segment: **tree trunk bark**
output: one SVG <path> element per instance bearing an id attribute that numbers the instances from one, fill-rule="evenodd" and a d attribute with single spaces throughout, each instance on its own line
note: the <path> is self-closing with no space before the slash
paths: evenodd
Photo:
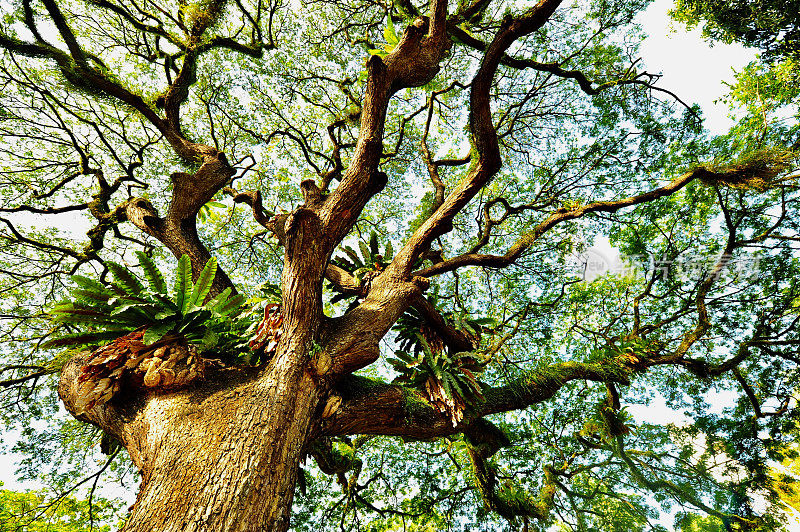
<path id="1" fill-rule="evenodd" d="M 288 527 L 299 462 L 302 458 L 320 397 L 315 381 L 306 370 L 307 353 L 287 353 L 272 360 L 268 367 L 258 375 L 247 375 L 239 371 L 223 372 L 219 379 L 183 391 L 117 398 L 80 416 L 112 434 L 125 446 L 142 475 L 141 488 L 123 532 L 202 532 L 286 531 Z M 74 358 L 62 372 L 60 393 L 69 410 L 73 387 L 82 362 Z"/>

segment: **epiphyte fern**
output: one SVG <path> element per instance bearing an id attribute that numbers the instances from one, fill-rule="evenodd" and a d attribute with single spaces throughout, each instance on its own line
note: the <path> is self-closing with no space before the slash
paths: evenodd
<path id="1" fill-rule="evenodd" d="M 113 277 L 113 281 L 105 284 L 90 278 L 78 275 L 71 277 L 77 286 L 71 292 L 72 299 L 55 305 L 50 311 L 53 321 L 67 328 L 82 328 L 82 332 L 65 334 L 47 343 L 48 347 L 96 345 L 138 329 L 144 329 L 143 342 L 150 345 L 169 333 L 183 337 L 189 344 L 198 344 L 204 348 L 211 348 L 217 345 L 218 336 L 215 330 L 236 317 L 244 301 L 241 295 L 231 296 L 231 289 L 226 289 L 211 300 L 205 302 L 216 274 L 217 261 L 213 257 L 206 263 L 196 283 L 192 283 L 190 259 L 187 255 L 181 257 L 175 270 L 171 293 L 167 289 L 167 284 L 162 274 L 148 255 L 138 251 L 139 263 L 148 287 L 128 268 L 112 262 L 106 264 Z"/>
<path id="2" fill-rule="evenodd" d="M 425 318 L 413 307 L 406 310 L 392 328 L 397 333 L 396 340 L 401 350 L 418 353 L 422 350 L 421 337 L 434 349 L 443 349 L 443 341 L 437 333 L 427 324 Z M 497 321 L 491 318 L 474 318 L 459 314 L 442 312 L 442 316 L 448 325 L 460 331 L 467 336 L 474 348 L 479 347 L 483 332 L 494 330 L 497 325 Z M 431 302 L 436 306 L 437 301 L 434 293 L 431 298 Z"/>
<path id="3" fill-rule="evenodd" d="M 369 283 L 390 263 L 393 257 L 393 249 L 391 241 L 387 241 L 385 248 L 381 252 L 377 233 L 373 231 L 370 236 L 369 243 L 358 241 L 360 254 L 350 246 L 342 246 L 343 255 L 338 255 L 331 259 L 332 263 L 347 271 L 357 278 L 363 284 L 362 294 L 367 292 Z M 360 295 L 353 293 L 340 293 L 331 298 L 331 304 Z M 336 285 L 331 285 L 332 289 L 337 290 Z"/>
<path id="4" fill-rule="evenodd" d="M 468 405 L 482 399 L 481 386 L 475 375 L 484 369 L 488 361 L 483 355 L 475 352 L 461 352 L 449 354 L 443 349 L 433 349 L 421 334 L 418 340 L 422 352 L 412 354 L 400 350 L 395 353 L 396 357 L 388 360 L 400 375 L 394 379 L 396 383 L 419 388 L 437 410 L 448 416 L 454 427 L 463 419 L 464 411 Z"/>
<path id="5" fill-rule="evenodd" d="M 192 282 L 190 260 L 185 254 L 178 262 L 170 292 L 163 276 L 149 256 L 139 252 L 138 257 L 148 287 L 130 270 L 116 263 L 106 264 L 114 279 L 107 284 L 82 276 L 72 277 L 77 286 L 71 293 L 73 299 L 56 305 L 51 311 L 54 321 L 65 327 L 83 327 L 85 331 L 65 335 L 50 341 L 49 347 L 93 345 L 109 340 L 113 341 L 92 351 L 81 368 L 75 406 L 77 412 L 83 412 L 107 402 L 119 393 L 124 383 L 144 389 L 184 387 L 204 375 L 206 362 L 199 352 L 216 348 L 223 352 L 236 349 L 246 326 L 244 321 L 235 319 L 244 301 L 242 296 L 232 296 L 229 288 L 206 302 L 216 273 L 216 259 L 210 259 L 201 272 L 196 282 Z"/>

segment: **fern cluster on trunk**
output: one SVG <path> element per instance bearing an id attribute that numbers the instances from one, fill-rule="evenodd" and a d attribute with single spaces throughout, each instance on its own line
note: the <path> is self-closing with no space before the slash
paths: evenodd
<path id="1" fill-rule="evenodd" d="M 187 255 L 181 256 L 175 271 L 172 286 L 169 291 L 164 277 L 149 256 L 141 252 L 137 254 L 147 286 L 129 269 L 116 263 L 106 263 L 115 281 L 105 284 L 83 276 L 73 275 L 77 287 L 71 291 L 72 299 L 55 305 L 50 315 L 65 333 L 46 343 L 47 347 L 94 347 L 80 374 L 78 410 L 85 411 L 108 401 L 118 393 L 126 382 L 133 386 L 148 388 L 167 388 L 185 386 L 204 374 L 206 364 L 200 353 L 213 351 L 239 354 L 248 349 L 246 331 L 250 322 L 246 319 L 237 319 L 246 299 L 240 295 L 232 295 L 229 288 L 206 302 L 218 266 L 213 258 L 208 261 L 196 282 L 192 282 L 190 261 Z M 112 340 L 103 347 L 95 346 Z"/>
<path id="2" fill-rule="evenodd" d="M 71 291 L 72 299 L 55 305 L 50 312 L 54 322 L 65 326 L 67 330 L 77 327 L 84 329 L 77 332 L 68 332 L 47 343 L 46 347 L 74 347 L 95 345 L 138 329 L 144 329 L 143 343 L 150 344 L 170 333 L 182 336 L 188 342 L 209 349 L 217 346 L 219 334 L 241 311 L 245 298 L 240 295 L 231 296 L 231 290 L 227 289 L 205 303 L 216 273 L 216 259 L 210 259 L 202 271 L 196 283 L 192 283 L 190 259 L 187 255 L 182 256 L 175 271 L 172 290 L 168 293 L 166 281 L 149 256 L 139 251 L 140 266 L 148 283 L 147 288 L 131 270 L 113 262 L 106 263 L 115 280 L 107 284 L 79 275 L 71 277 L 78 287 Z"/>

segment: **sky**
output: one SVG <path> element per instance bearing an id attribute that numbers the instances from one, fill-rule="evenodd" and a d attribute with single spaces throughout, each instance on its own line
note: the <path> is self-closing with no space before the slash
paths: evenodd
<path id="1" fill-rule="evenodd" d="M 728 91 L 726 84 L 734 82 L 734 70 L 740 70 L 755 58 L 756 53 L 754 49 L 735 44 L 716 43 L 712 48 L 703 40 L 699 27 L 689 32 L 680 23 L 673 23 L 667 14 L 674 3 L 670 0 L 656 0 L 637 18 L 648 36 L 641 48 L 641 55 L 648 72 L 661 72 L 663 76 L 657 85 L 673 92 L 688 104 L 699 103 L 706 121 L 705 126 L 714 134 L 724 133 L 733 124 L 727 104 L 718 100 Z"/>
<path id="2" fill-rule="evenodd" d="M 754 58 L 756 52 L 738 45 L 717 44 L 711 48 L 703 40 L 698 29 L 688 32 L 680 25 L 672 24 L 667 14 L 672 5 L 671 0 L 656 0 L 639 18 L 648 37 L 641 48 L 641 55 L 648 72 L 659 72 L 664 75 L 659 82 L 660 86 L 673 92 L 686 102 L 699 104 L 707 120 L 706 127 L 714 134 L 724 133 L 733 123 L 727 105 L 719 100 L 727 91 L 726 83 L 731 83 L 734 78 L 734 70 L 742 68 Z M 5 489 L 22 489 L 35 487 L 31 483 L 19 484 L 14 479 L 13 457 L 5 456 L 0 459 L 0 477 Z M 665 420 L 681 421 L 675 412 L 669 410 L 663 402 L 658 401 L 647 408 L 647 415 L 651 420 L 655 417 Z M 593 249 L 595 254 L 612 262 L 618 256 L 605 240 Z M 629 410 L 636 416 L 638 406 L 632 405 Z"/>

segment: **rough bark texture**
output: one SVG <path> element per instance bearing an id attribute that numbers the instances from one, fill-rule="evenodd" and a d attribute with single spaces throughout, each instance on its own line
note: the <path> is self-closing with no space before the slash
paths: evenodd
<path id="1" fill-rule="evenodd" d="M 144 397 L 123 397 L 87 413 L 84 418 L 108 431 L 125 446 L 142 475 L 140 492 L 123 531 L 282 531 L 288 528 L 298 464 L 302 457 L 320 397 L 317 385 L 301 362 L 306 356 L 276 358 L 263 372 L 251 374 L 234 370 L 218 372 L 212 380 L 186 390 L 169 393 L 154 393 Z M 60 393 L 69 409 L 74 391 L 70 386 L 78 375 L 81 359 L 77 357 L 63 370 Z"/>

